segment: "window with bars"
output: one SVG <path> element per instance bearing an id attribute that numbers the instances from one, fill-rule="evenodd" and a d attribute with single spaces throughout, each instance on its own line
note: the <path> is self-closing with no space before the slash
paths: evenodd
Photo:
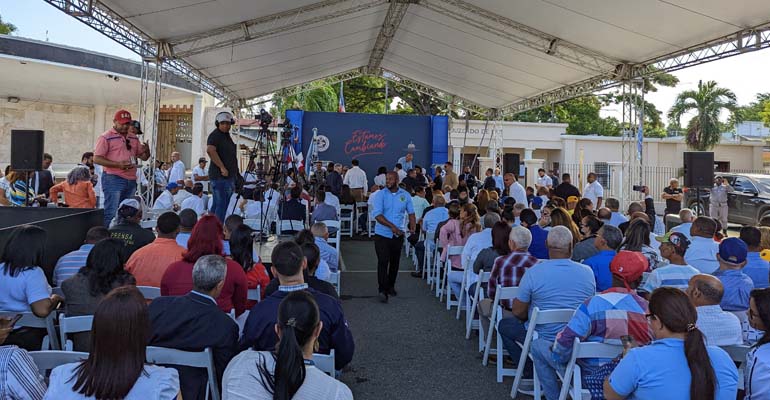
<path id="1" fill-rule="evenodd" d="M 598 182 L 600 183 L 605 190 L 610 189 L 611 187 L 610 171 L 608 163 L 604 162 L 595 162 L 593 166 L 593 172 L 596 174 Z"/>

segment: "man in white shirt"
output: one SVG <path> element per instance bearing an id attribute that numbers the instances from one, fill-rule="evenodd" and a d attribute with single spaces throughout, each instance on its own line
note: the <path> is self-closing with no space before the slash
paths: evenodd
<path id="1" fill-rule="evenodd" d="M 685 261 L 690 265 L 697 269 L 702 273 L 711 274 L 719 269 L 719 263 L 717 259 L 717 255 L 719 251 L 719 243 L 715 242 L 713 238 L 716 231 L 716 222 L 710 217 L 701 216 L 695 219 L 690 230 L 691 236 L 691 243 L 685 256 Z"/>
<path id="2" fill-rule="evenodd" d="M 538 177 L 536 182 L 536 186 L 539 190 L 540 187 L 545 187 L 549 189 L 553 188 L 553 183 L 552 179 L 548 176 L 543 168 L 539 168 L 541 169 L 538 169 Z"/>
<path id="3" fill-rule="evenodd" d="M 185 174 L 185 164 L 181 161 L 181 157 L 179 152 L 173 152 L 171 155 L 172 165 L 171 169 L 169 173 L 169 182 L 174 182 L 180 185 L 184 184 Z"/>
<path id="4" fill-rule="evenodd" d="M 193 183 L 202 183 L 204 192 L 209 192 L 209 179 L 207 165 L 207 160 L 205 157 L 201 157 L 197 166 L 193 168 L 192 173 Z"/>
<path id="5" fill-rule="evenodd" d="M 504 176 L 504 183 L 506 188 L 503 194 L 514 198 L 516 203 L 520 203 L 526 206 L 528 203 L 525 189 L 518 181 L 513 173 L 506 173 Z"/>
<path id="6" fill-rule="evenodd" d="M 395 166 L 394 171 L 398 174 L 398 178 L 400 179 L 398 181 L 400 184 L 407 175 L 407 172 L 403 169 L 402 164 L 398 163 Z"/>
<path id="7" fill-rule="evenodd" d="M 181 203 L 181 209 L 191 209 L 195 211 L 197 215 L 201 216 L 206 213 L 205 203 L 203 197 L 203 185 L 200 183 L 196 183 L 192 189 L 191 195 L 185 199 Z"/>
<path id="8" fill-rule="evenodd" d="M 192 191 L 194 187 L 192 179 L 184 179 L 184 187 L 180 188 L 180 190 L 174 196 L 174 204 L 181 204 L 189 197 L 193 196 Z"/>
<path id="9" fill-rule="evenodd" d="M 706 338 L 707 345 L 718 346 L 743 345 L 743 335 L 741 323 L 737 316 L 730 312 L 723 311 L 720 305 L 724 292 L 723 284 L 719 279 L 711 275 L 700 274 L 694 276 L 690 279 L 686 293 L 697 310 L 698 316 L 696 325 Z"/>
<path id="10" fill-rule="evenodd" d="M 351 189 L 352 195 L 356 202 L 362 202 L 368 186 L 368 182 L 366 174 L 359 166 L 359 160 L 353 158 L 352 163 L 352 168 L 348 170 L 343 179 L 343 184 L 348 185 Z"/>
<path id="11" fill-rule="evenodd" d="M 675 226 L 670 230 L 673 232 L 678 232 L 683 234 L 689 238 L 687 239 L 691 239 L 691 235 L 690 231 L 692 226 L 693 217 L 693 213 L 691 209 L 687 208 L 684 208 L 679 211 L 679 216 L 681 221 L 680 225 Z"/>
<path id="12" fill-rule="evenodd" d="M 628 221 L 628 218 L 622 214 L 619 210 L 620 202 L 615 198 L 610 197 L 606 199 L 606 206 L 611 212 L 611 216 L 609 222 L 610 225 L 617 227 L 621 224 Z"/>
<path id="13" fill-rule="evenodd" d="M 339 217 L 341 210 L 341 205 L 338 197 L 331 193 L 325 185 L 320 185 L 318 188 L 325 191 L 325 198 L 324 203 L 331 206 L 335 208 L 337 214 Z"/>
<path id="14" fill-rule="evenodd" d="M 166 188 L 156 200 L 152 210 L 169 210 L 178 211 L 179 205 L 174 203 L 174 196 L 179 190 L 179 186 L 176 182 L 172 182 L 167 184 Z"/>
<path id="15" fill-rule="evenodd" d="M 603 188 L 601 184 L 597 181 L 597 177 L 595 173 L 591 172 L 587 176 L 587 183 L 583 190 L 583 198 L 587 198 L 590 199 L 595 209 L 601 208 L 602 204 L 603 196 Z"/>

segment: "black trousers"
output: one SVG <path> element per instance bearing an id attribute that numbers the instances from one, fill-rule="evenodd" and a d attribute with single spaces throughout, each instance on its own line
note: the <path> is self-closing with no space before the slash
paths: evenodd
<path id="1" fill-rule="evenodd" d="M 375 235 L 374 239 L 375 245 L 375 249 L 378 261 L 378 291 L 382 293 L 394 288 L 399 269 L 401 250 L 404 238 L 401 236 L 389 238 L 379 235 Z"/>

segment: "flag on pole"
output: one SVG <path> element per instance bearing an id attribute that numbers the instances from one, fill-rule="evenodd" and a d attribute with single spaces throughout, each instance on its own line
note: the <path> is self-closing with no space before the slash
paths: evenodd
<path id="1" fill-rule="evenodd" d="M 343 82 L 340 82 L 339 104 L 338 108 L 338 112 L 344 113 L 345 112 L 345 104 L 343 90 Z"/>

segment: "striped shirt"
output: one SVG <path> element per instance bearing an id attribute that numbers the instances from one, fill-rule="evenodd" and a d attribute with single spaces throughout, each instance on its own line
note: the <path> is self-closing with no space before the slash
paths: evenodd
<path id="1" fill-rule="evenodd" d="M 63 281 L 75 275 L 80 269 L 86 265 L 87 258 L 94 244 L 84 244 L 79 249 L 66 254 L 59 259 L 54 269 L 53 278 L 53 282 L 55 286 L 60 286 Z"/>
<path id="2" fill-rule="evenodd" d="M 570 321 L 561 332 L 557 335 L 553 350 L 553 358 L 563 363 L 569 362 L 575 337 L 583 341 L 620 345 L 622 336 L 629 335 L 641 345 L 649 343 L 652 336 L 646 317 L 648 309 L 648 302 L 628 289 L 617 287 L 613 287 L 590 298 L 580 305 Z M 598 366 L 609 360 L 599 359 L 585 359 L 587 365 Z"/>
<path id="3" fill-rule="evenodd" d="M 0 380 L 0 397 L 12 399 L 38 400 L 42 399 L 45 394 L 47 388 L 43 379 L 40 375 L 37 367 L 30 355 L 24 350 L 12 345 L 0 347 L 0 369 L 3 379 Z"/>
<path id="4" fill-rule="evenodd" d="M 508 255 L 499 257 L 496 259 L 492 268 L 488 285 L 489 298 L 494 299 L 497 286 L 506 287 L 513 287 L 518 286 L 527 268 L 536 264 L 538 260 L 533 256 L 527 252 L 518 252 L 514 251 Z M 510 310 L 512 306 L 512 300 L 502 300 L 501 305 Z"/>
<path id="5" fill-rule="evenodd" d="M 689 265 L 683 265 L 669 264 L 669 265 L 655 269 L 651 272 L 646 281 L 640 290 L 650 293 L 655 289 L 661 287 L 674 287 L 683 290 L 687 289 L 689 281 L 691 277 L 701 272 Z"/>

